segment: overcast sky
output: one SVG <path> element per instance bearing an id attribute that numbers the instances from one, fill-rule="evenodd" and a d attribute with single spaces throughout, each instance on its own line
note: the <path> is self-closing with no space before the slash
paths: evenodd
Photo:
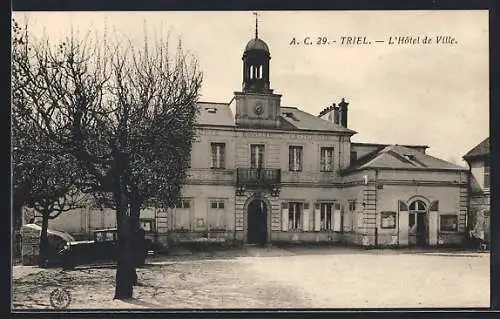
<path id="1" fill-rule="evenodd" d="M 424 144 L 430 146 L 429 154 L 459 163 L 465 153 L 489 135 L 489 118 L 488 11 L 302 11 L 298 12 L 264 11 L 259 16 L 259 35 L 269 46 L 271 54 L 270 79 L 272 88 L 282 96 L 282 106 L 295 106 L 316 116 L 325 106 L 339 102 L 343 96 L 349 103 L 349 127 L 357 132 L 352 141 L 403 144 Z M 214 102 L 228 102 L 236 91 L 241 90 L 242 74 L 242 53 L 247 42 L 254 36 L 255 22 L 252 12 L 158 12 L 58 12 L 14 13 L 13 17 L 22 21 L 27 15 L 32 32 L 57 39 L 74 29 L 84 33 L 90 30 L 102 33 L 106 25 L 109 33 L 119 32 L 141 46 L 145 28 L 151 38 L 154 32 L 181 36 L 184 47 L 198 57 L 204 76 L 202 100 Z M 431 44 L 389 45 L 389 37 L 420 36 L 420 44 L 426 35 L 433 39 Z M 341 45 L 341 36 L 360 36 L 372 43 L 367 45 Z M 303 45 L 304 37 L 326 37 L 329 45 Z M 453 44 L 436 44 L 436 36 L 451 36 L 457 41 Z M 294 37 L 301 45 L 289 45 Z"/>

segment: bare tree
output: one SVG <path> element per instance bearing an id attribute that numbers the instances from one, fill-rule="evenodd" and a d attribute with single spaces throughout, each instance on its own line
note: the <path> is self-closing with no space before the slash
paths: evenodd
<path id="1" fill-rule="evenodd" d="M 23 77 L 23 73 L 19 71 L 19 67 L 25 64 L 29 55 L 27 27 L 23 30 L 14 22 L 13 36 L 12 91 L 12 140 L 14 199 L 13 197 L 14 214 L 17 220 L 22 218 L 21 210 L 23 206 L 31 208 L 42 217 L 42 227 L 40 239 L 40 245 L 39 266 L 45 265 L 48 257 L 48 237 L 47 232 L 49 219 L 54 219 L 62 213 L 80 207 L 84 198 L 83 194 L 77 190 L 75 186 L 78 177 L 77 168 L 73 159 L 61 149 L 59 145 L 46 138 L 32 119 L 29 101 L 23 93 L 26 88 L 32 88 L 29 78 Z M 21 222 L 17 221 L 16 227 L 20 227 Z"/>
<path id="2" fill-rule="evenodd" d="M 81 41 L 72 34 L 55 48 L 47 41 L 29 42 L 26 57 L 19 59 L 18 76 L 28 79 L 28 84 L 20 89 L 20 94 L 31 111 L 27 115 L 44 136 L 57 145 L 78 164 L 80 190 L 91 192 L 99 199 L 111 199 L 105 202 L 116 209 L 119 255 L 117 269 L 115 299 L 131 299 L 136 276 L 131 249 L 131 237 L 138 226 L 140 208 L 144 201 L 153 197 L 163 206 L 171 206 L 179 195 L 184 178 L 194 133 L 197 110 L 196 105 L 202 78 L 195 58 L 185 55 L 180 44 L 174 59 L 169 55 L 167 42 L 163 43 L 159 41 L 153 45 L 153 54 L 149 54 L 147 40 L 144 51 L 136 50 L 130 45 L 116 42 L 111 45 L 94 41 L 88 36 Z"/>

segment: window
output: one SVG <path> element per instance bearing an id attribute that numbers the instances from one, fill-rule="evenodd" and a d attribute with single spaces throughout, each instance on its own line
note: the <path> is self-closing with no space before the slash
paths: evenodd
<path id="1" fill-rule="evenodd" d="M 302 146 L 290 146 L 289 149 L 289 170 L 292 171 L 301 171 L 302 169 Z"/>
<path id="2" fill-rule="evenodd" d="M 486 160 L 484 164 L 484 188 L 490 188 L 490 165 L 489 160 Z"/>
<path id="3" fill-rule="evenodd" d="M 419 200 L 416 200 L 410 204 L 409 209 L 411 211 L 418 211 L 425 212 L 426 210 L 426 205 L 423 201 Z"/>
<path id="4" fill-rule="evenodd" d="M 211 202 L 211 208 L 214 209 L 224 209 L 224 201 L 222 200 L 214 200 L 212 201 Z"/>
<path id="5" fill-rule="evenodd" d="M 177 201 L 173 215 L 174 225 L 174 229 L 183 231 L 190 230 L 192 225 L 191 207 L 191 199 L 184 198 Z"/>
<path id="6" fill-rule="evenodd" d="M 303 203 L 295 203 L 291 202 L 290 204 L 289 202 L 288 223 L 289 221 L 288 230 L 292 231 L 301 230 L 302 230 L 302 221 Z"/>
<path id="7" fill-rule="evenodd" d="M 251 164 L 251 168 L 261 168 L 263 167 L 264 159 L 264 145 L 251 145 L 251 158 L 250 156 Z"/>
<path id="8" fill-rule="evenodd" d="M 349 211 L 355 211 L 356 209 L 356 201 L 354 200 L 348 200 L 348 203 Z"/>
<path id="9" fill-rule="evenodd" d="M 333 170 L 334 149 L 333 147 L 322 147 L 320 150 L 320 167 L 321 171 L 328 172 L 334 171 Z"/>
<path id="10" fill-rule="evenodd" d="M 184 200 L 179 200 L 176 205 L 176 208 L 183 209 L 189 209 L 190 207 L 190 200 L 182 199 Z"/>
<path id="11" fill-rule="evenodd" d="M 211 230 L 226 230 L 225 211 L 225 201 L 222 199 L 215 199 L 210 201 L 210 208 L 208 214 L 208 225 Z"/>
<path id="12" fill-rule="evenodd" d="M 219 168 L 225 168 L 225 143 L 211 143 L 212 157 L 212 161 L 211 168 L 215 169 Z"/>
<path id="13" fill-rule="evenodd" d="M 441 215 L 440 218 L 440 231 L 456 231 L 458 228 L 458 220 L 457 215 Z"/>
<path id="14" fill-rule="evenodd" d="M 395 229 L 396 227 L 396 212 L 381 212 L 381 228 L 384 229 Z"/>
<path id="15" fill-rule="evenodd" d="M 331 203 L 321 203 L 320 208 L 320 230 L 324 231 L 325 230 L 332 230 L 332 218 L 333 204 Z"/>
<path id="16" fill-rule="evenodd" d="M 417 226 L 416 224 L 417 222 L 417 214 L 421 213 L 425 213 L 427 210 L 426 204 L 423 201 L 419 200 L 414 200 L 409 206 L 409 233 L 411 234 L 415 234 Z"/>
<path id="17" fill-rule="evenodd" d="M 412 229 L 416 222 L 416 215 L 414 213 L 410 213 L 409 216 L 409 228 Z"/>

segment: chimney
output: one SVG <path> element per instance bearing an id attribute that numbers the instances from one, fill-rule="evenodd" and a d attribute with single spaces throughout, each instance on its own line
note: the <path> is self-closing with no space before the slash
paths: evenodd
<path id="1" fill-rule="evenodd" d="M 340 124 L 340 118 L 339 107 L 337 107 L 334 102 L 331 106 L 325 108 L 320 112 L 319 117 L 326 120 L 330 121 L 336 124 Z"/>
<path id="2" fill-rule="evenodd" d="M 345 100 L 343 97 L 341 101 L 339 104 L 338 110 L 339 108 L 340 125 L 346 128 L 347 128 L 348 112 L 348 107 L 349 103 L 345 102 Z"/>
<path id="3" fill-rule="evenodd" d="M 335 124 L 339 124 L 340 117 L 339 108 L 334 105 L 336 104 L 333 104 L 332 112 L 329 114 L 334 114 L 332 115 L 333 117 L 333 121 Z"/>

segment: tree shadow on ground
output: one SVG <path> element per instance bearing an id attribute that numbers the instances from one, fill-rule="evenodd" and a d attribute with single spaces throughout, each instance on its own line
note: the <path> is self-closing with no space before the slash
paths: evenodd
<path id="1" fill-rule="evenodd" d="M 165 307 L 159 304 L 145 301 L 140 299 L 132 298 L 133 299 L 121 300 L 124 302 L 132 305 L 145 307 L 148 308 L 157 308 L 155 309 L 161 308 L 165 308 Z"/>

